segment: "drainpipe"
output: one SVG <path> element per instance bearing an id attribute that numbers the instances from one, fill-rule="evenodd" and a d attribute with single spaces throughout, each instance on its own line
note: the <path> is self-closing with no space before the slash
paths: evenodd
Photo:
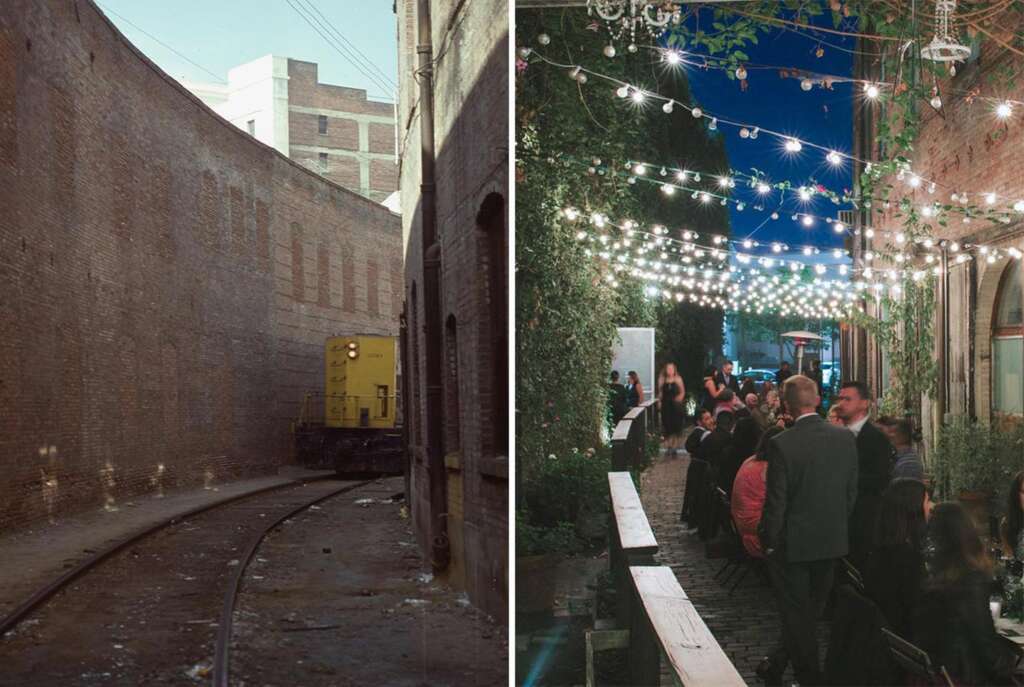
<path id="1" fill-rule="evenodd" d="M 426 369 L 426 450 L 429 475 L 432 567 L 439 572 L 448 568 L 450 554 L 447 525 L 446 473 L 444 463 L 441 360 L 441 295 L 440 290 L 441 250 L 437 239 L 435 181 L 435 155 L 433 109 L 433 66 L 430 0 L 417 0 L 417 42 L 421 140 L 421 236 L 425 315 L 423 331 Z"/>

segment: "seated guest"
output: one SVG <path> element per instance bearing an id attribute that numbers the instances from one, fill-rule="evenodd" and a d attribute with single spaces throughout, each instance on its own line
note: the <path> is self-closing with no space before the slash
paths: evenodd
<path id="1" fill-rule="evenodd" d="M 731 513 L 742 539 L 743 546 L 750 555 L 757 558 L 764 557 L 757 531 L 761 518 L 766 495 L 767 449 L 769 440 L 785 430 L 777 427 L 771 427 L 764 432 L 757 446 L 755 454 L 749 458 L 740 466 L 734 481 L 731 500 Z"/>
<path id="2" fill-rule="evenodd" d="M 727 495 L 731 495 L 735 478 L 740 467 L 746 460 L 754 455 L 762 432 L 758 427 L 756 422 L 751 417 L 741 417 L 736 420 L 730 445 L 723 455 L 718 467 L 718 486 L 724 490 Z"/>
<path id="3" fill-rule="evenodd" d="M 874 547 L 868 558 L 863 575 L 866 593 L 876 604 L 885 616 L 892 630 L 903 637 L 910 637 L 912 614 L 919 598 L 925 575 L 923 544 L 926 522 L 931 510 L 930 496 L 924 484 L 917 480 L 901 478 L 893 481 L 883 494 L 877 523 Z"/>
<path id="4" fill-rule="evenodd" d="M 745 396 L 745 404 L 751 418 L 753 418 L 762 432 L 767 429 L 769 425 L 768 418 L 759 405 L 757 394 L 750 393 Z"/>
<path id="5" fill-rule="evenodd" d="M 726 411 L 733 415 L 735 395 L 731 390 L 726 388 L 721 391 L 717 397 L 714 413 L 716 417 L 721 413 Z"/>
<path id="6" fill-rule="evenodd" d="M 945 667 L 956 685 L 1013 685 L 1012 674 L 1020 655 L 1020 649 L 996 632 L 989 605 L 992 576 L 992 564 L 974 525 L 961 506 L 956 503 L 942 503 L 934 507 L 927 528 L 928 574 L 912 623 L 912 641 L 929 654 L 934 665 Z"/>
<path id="7" fill-rule="evenodd" d="M 717 526 L 716 515 L 717 501 L 714 497 L 714 487 L 717 483 L 717 476 L 732 441 L 732 431 L 735 419 L 730 411 L 721 411 L 715 419 L 715 430 L 701 443 L 697 453 L 697 458 L 707 463 L 708 470 L 702 482 L 696 482 L 693 487 L 694 504 L 692 509 L 693 513 L 690 523 L 699 527 L 701 539 L 713 537 Z"/>
<path id="8" fill-rule="evenodd" d="M 896 451 L 896 461 L 892 470 L 892 479 L 907 478 L 924 481 L 924 468 L 913 444 L 913 428 L 911 422 L 905 418 L 889 417 L 884 419 L 879 423 Z"/>
<path id="9" fill-rule="evenodd" d="M 690 457 L 690 462 L 687 469 L 680 520 L 692 526 L 696 526 L 695 509 L 697 488 L 705 483 L 708 464 L 703 460 L 697 458 L 700 449 L 701 443 L 707 439 L 715 428 L 715 421 L 710 411 L 702 407 L 698 410 L 697 421 L 697 426 L 687 438 L 684 446 Z"/>
<path id="10" fill-rule="evenodd" d="M 1000 525 L 1000 538 L 1004 555 L 1013 557 L 1018 560 L 1024 560 L 1024 471 L 1017 473 L 1011 483 L 1007 501 L 1007 513 Z"/>
<path id="11" fill-rule="evenodd" d="M 829 423 L 838 426 L 845 426 L 845 424 L 839 416 L 837 407 L 834 405 L 829 408 L 827 415 L 827 419 Z"/>

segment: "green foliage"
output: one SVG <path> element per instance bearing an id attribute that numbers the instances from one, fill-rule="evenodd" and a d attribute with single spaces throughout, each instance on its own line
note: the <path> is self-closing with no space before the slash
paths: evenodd
<path id="1" fill-rule="evenodd" d="M 582 450 L 573 448 L 558 456 L 551 454 L 537 464 L 529 477 L 523 481 L 524 500 L 522 505 L 530 515 L 530 523 L 551 528 L 561 522 L 576 523 L 581 516 L 608 512 L 608 489 L 607 474 L 611 469 L 611 447 Z"/>
<path id="2" fill-rule="evenodd" d="M 1009 486 L 1013 476 L 1024 467 L 1024 425 L 1015 424 L 1002 428 L 972 421 L 960 415 L 941 428 L 933 458 L 934 476 L 938 492 L 943 499 L 953 499 L 962 491 L 978 491 L 987 493 L 999 503 Z"/>
<path id="3" fill-rule="evenodd" d="M 577 537 L 574 525 L 564 522 L 559 523 L 552 527 L 543 527 L 532 524 L 527 513 L 523 511 L 516 511 L 516 552 L 518 557 L 554 554 L 569 556 L 583 552 L 583 542 Z"/>
<path id="4" fill-rule="evenodd" d="M 674 359 L 696 381 L 704 358 L 721 349 L 722 314 L 687 306 L 671 306 L 645 296 L 637 282 L 620 274 L 618 290 L 602 282 L 610 273 L 587 254 L 575 235 L 578 230 L 560 211 L 571 206 L 586 214 L 601 212 L 617 218 L 726 234 L 729 218 L 725 207 L 696 211 L 668 201 L 655 188 L 639 188 L 622 179 L 587 174 L 578 160 L 596 158 L 618 162 L 639 156 L 676 159 L 709 169 L 729 169 L 723 142 L 681 109 L 672 115 L 636 109 L 628 102 L 608 97 L 607 90 L 598 84 L 581 85 L 567 77 L 566 71 L 533 62 L 520 67 L 516 84 L 517 163 L 516 300 L 517 374 L 516 427 L 518 468 L 527 479 L 549 454 L 563 455 L 574 446 L 597 445 L 607 392 L 607 380 L 616 326 L 657 326 L 658 364 Z M 517 45 L 535 45 L 535 36 L 546 32 L 552 40 L 543 50 L 547 57 L 570 64 L 598 59 L 605 44 L 604 35 L 587 29 L 590 21 L 584 10 L 520 11 L 517 24 Z M 603 67 L 614 76 L 689 100 L 685 78 L 653 71 L 648 54 L 623 55 Z"/>

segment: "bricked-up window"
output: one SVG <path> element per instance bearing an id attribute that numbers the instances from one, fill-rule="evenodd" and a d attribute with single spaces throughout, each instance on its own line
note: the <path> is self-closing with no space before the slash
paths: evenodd
<path id="1" fill-rule="evenodd" d="M 445 378 L 444 383 L 445 405 L 445 454 L 452 453 L 460 450 L 461 445 L 460 436 L 459 376 L 458 346 L 457 339 L 457 325 L 455 316 L 450 314 L 445 323 Z"/>
<path id="2" fill-rule="evenodd" d="M 327 116 L 323 115 L 318 115 L 318 130 L 319 134 L 327 134 Z"/>
<path id="3" fill-rule="evenodd" d="M 1019 260 L 1011 260 L 1001 278 L 998 296 L 996 302 L 992 341 L 992 405 L 996 412 L 1018 415 L 1024 413 L 1024 321 L 1024 300 L 1022 296 L 1022 272 Z"/>
<path id="4" fill-rule="evenodd" d="M 255 120 L 247 120 L 247 130 L 250 136 L 255 136 Z"/>
<path id="5" fill-rule="evenodd" d="M 490 193 L 485 198 L 476 217 L 477 230 L 482 232 L 486 248 L 487 300 L 489 311 L 486 315 L 490 322 L 490 347 L 492 366 L 491 374 L 484 378 L 489 389 L 485 388 L 483 396 L 492 398 L 490 403 L 493 435 L 485 444 L 490 453 L 497 455 L 508 455 L 508 360 L 507 356 L 508 334 L 506 267 L 507 243 L 505 225 L 505 204 L 503 196 L 498 193 Z"/>
<path id="6" fill-rule="evenodd" d="M 319 167 L 322 172 L 328 172 L 328 154 L 322 152 L 318 154 L 319 162 Z"/>

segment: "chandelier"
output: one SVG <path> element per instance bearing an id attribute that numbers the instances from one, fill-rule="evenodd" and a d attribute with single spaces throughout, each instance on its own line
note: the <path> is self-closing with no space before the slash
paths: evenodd
<path id="1" fill-rule="evenodd" d="M 587 0 L 588 14 L 595 14 L 604 21 L 613 40 L 620 40 L 628 34 L 630 52 L 636 52 L 636 36 L 639 31 L 646 31 L 651 37 L 656 39 L 664 33 L 670 23 L 678 24 L 681 19 L 681 13 L 676 3 L 671 0 L 663 0 L 659 2 L 648 2 L 644 0 Z"/>
<path id="2" fill-rule="evenodd" d="M 962 61 L 968 58 L 972 52 L 971 48 L 960 43 L 957 37 L 955 28 L 951 28 L 951 18 L 956 8 L 956 0 L 936 0 L 935 25 L 935 34 L 931 42 L 921 50 L 921 56 L 926 59 L 938 62 L 949 62 Z"/>

